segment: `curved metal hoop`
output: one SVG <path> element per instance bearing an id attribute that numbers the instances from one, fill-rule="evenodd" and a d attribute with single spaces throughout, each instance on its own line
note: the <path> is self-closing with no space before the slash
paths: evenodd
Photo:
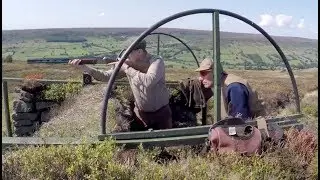
<path id="1" fill-rule="evenodd" d="M 248 24 L 253 27 L 265 36 L 269 41 L 275 48 L 280 55 L 286 67 L 290 77 L 292 84 L 295 97 L 296 107 L 296 111 L 300 114 L 300 107 L 299 96 L 296 82 L 291 68 L 288 62 L 286 57 L 280 48 L 277 44 L 271 37 L 268 33 L 267 33 L 259 26 L 250 20 L 246 18 L 235 13 L 230 12 L 225 10 L 215 9 L 195 9 L 181 12 L 168 17 L 160 21 L 149 28 L 142 33 L 126 50 L 120 59 L 119 64 L 115 68 L 108 82 L 106 90 L 104 95 L 100 126 L 101 126 L 101 134 L 106 134 L 106 124 L 107 106 L 111 89 L 111 88 L 120 69 L 120 68 L 131 51 L 132 51 L 133 47 L 141 41 L 152 32 L 159 27 L 166 23 L 178 18 L 194 14 L 207 13 L 212 13 L 217 12 L 221 14 L 233 17 L 242 21 Z"/>
<path id="2" fill-rule="evenodd" d="M 179 38 L 173 35 L 165 33 L 159 32 L 152 32 L 154 33 L 150 33 L 150 35 L 154 35 L 152 34 L 158 35 L 156 34 L 161 35 L 165 35 L 173 38 L 177 40 L 183 44 L 190 52 L 194 58 L 196 62 L 198 67 L 199 67 L 199 63 L 198 60 L 195 55 L 191 48 L 183 41 Z"/>

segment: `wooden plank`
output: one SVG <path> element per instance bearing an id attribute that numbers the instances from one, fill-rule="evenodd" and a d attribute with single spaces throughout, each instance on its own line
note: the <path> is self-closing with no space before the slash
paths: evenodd
<path id="1" fill-rule="evenodd" d="M 139 139 L 152 138 L 157 138 L 172 137 L 188 135 L 189 136 L 202 134 L 207 133 L 211 125 L 208 125 L 204 126 L 195 127 L 177 128 L 163 130 L 145 131 L 128 132 L 116 133 L 112 133 L 104 135 L 99 135 L 98 138 L 99 140 L 103 140 L 106 138 L 112 137 L 117 140 Z"/>
<path id="2" fill-rule="evenodd" d="M 284 120 L 288 120 L 297 119 L 303 117 L 303 114 L 295 114 L 291 115 L 283 116 L 269 118 L 269 120 L 267 121 L 272 122 L 276 122 Z"/>
<path id="3" fill-rule="evenodd" d="M 205 133 L 207 134 L 189 136 L 169 137 L 162 138 L 142 139 L 121 140 L 116 140 L 117 145 L 123 145 L 127 148 L 134 148 L 142 144 L 144 148 L 157 147 L 168 147 L 172 146 L 191 145 L 195 145 L 204 144 L 206 139 L 207 137 L 208 139 L 208 133 Z M 300 130 L 303 128 L 303 124 L 293 124 L 295 125 L 290 125 L 282 126 L 282 128 L 286 130 L 292 127 Z"/>
<path id="4" fill-rule="evenodd" d="M 157 147 L 166 147 L 175 146 L 188 145 L 192 145 L 203 144 L 208 136 L 208 134 L 204 134 L 202 135 L 187 136 L 173 137 L 159 138 L 147 139 L 143 139 L 123 140 L 118 140 L 116 141 L 117 145 L 125 145 L 126 148 L 134 148 L 142 144 L 144 148 Z"/>
<path id="5" fill-rule="evenodd" d="M 116 141 L 116 144 L 120 146 L 125 145 L 128 147 L 135 147 L 141 144 L 142 143 L 145 147 L 152 146 L 167 146 L 188 145 L 199 144 L 204 143 L 206 137 L 207 139 L 208 135 L 209 134 L 205 134 L 201 135 L 190 136 L 172 137 L 158 138 L 148 139 L 140 139 L 126 140 L 122 140 Z M 46 138 L 26 137 L 2 137 L 2 144 L 3 146 L 14 145 L 70 145 L 91 144 L 95 144 L 103 142 L 104 141 L 100 141 L 92 139 L 88 140 L 85 142 L 79 139 L 75 138 Z"/>
<path id="6" fill-rule="evenodd" d="M 280 121 L 276 123 L 280 126 L 292 125 L 293 124 L 299 123 L 297 119 L 295 119 L 293 120 Z"/>
<path id="7" fill-rule="evenodd" d="M 170 137 L 155 138 L 145 139 L 137 139 L 117 140 L 116 143 L 118 145 L 125 145 L 126 147 L 133 148 L 141 144 L 145 147 L 161 146 L 164 147 L 172 146 L 187 145 L 193 145 L 200 144 L 204 143 L 206 138 L 208 137 L 208 133 L 204 133 L 204 134 L 188 136 Z M 25 137 L 2 137 L 2 146 L 15 145 L 66 145 L 71 144 L 69 145 L 88 144 L 95 144 L 103 142 L 96 139 L 87 139 L 86 141 L 76 138 L 53 138 L 55 137 L 47 138 Z M 300 130 L 303 128 L 303 124 L 298 123 L 296 124 L 282 126 L 283 129 L 288 129 L 292 127 Z"/>
<path id="8" fill-rule="evenodd" d="M 191 127 L 182 128 L 178 128 L 162 130 L 146 131 L 127 132 L 119 133 L 111 133 L 103 135 L 99 135 L 98 138 L 100 140 L 104 140 L 105 137 L 111 137 L 111 136 L 117 140 L 134 139 L 155 138 L 171 137 L 182 136 L 187 136 L 203 134 L 208 133 L 208 131 L 211 126 L 212 125 L 207 125 L 203 126 Z M 278 117 L 271 119 L 266 119 L 267 123 L 272 122 L 279 122 L 284 121 L 284 117 Z M 257 125 L 255 121 L 251 121 L 247 123 L 254 126 L 256 126 Z M 300 117 L 295 114 L 293 115 L 289 117 Z M 290 123 L 296 123 L 296 121 L 290 121 Z M 292 119 L 294 118 L 290 118 L 288 119 Z"/>
<path id="9" fill-rule="evenodd" d="M 7 134 L 10 138 L 11 137 L 13 136 L 12 129 L 12 124 L 10 118 L 9 104 L 8 91 L 8 87 L 7 82 L 3 82 L 2 85 L 3 100 L 4 104 L 4 109 L 5 121 L 7 130 Z"/>
<path id="10" fill-rule="evenodd" d="M 291 128 L 294 128 L 300 131 L 301 130 L 303 129 L 304 125 L 300 123 L 295 123 L 297 124 L 293 124 L 281 126 L 284 130 L 287 130 Z"/>

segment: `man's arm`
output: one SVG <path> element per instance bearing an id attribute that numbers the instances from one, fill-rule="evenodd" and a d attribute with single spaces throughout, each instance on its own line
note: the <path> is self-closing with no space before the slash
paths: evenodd
<path id="1" fill-rule="evenodd" d="M 157 83 L 163 76 L 165 72 L 165 66 L 163 60 L 159 58 L 160 59 L 155 60 L 149 67 L 147 72 L 145 73 L 143 73 L 134 69 L 134 68 L 129 67 L 129 66 L 125 68 L 124 72 L 128 75 L 127 76 L 131 77 L 134 82 L 137 82 L 145 85 L 146 86 L 151 86 Z"/>
<path id="2" fill-rule="evenodd" d="M 112 69 L 105 71 L 98 70 L 94 68 L 87 66 L 86 65 L 83 69 L 85 73 L 86 72 L 90 75 L 95 79 L 99 81 L 105 82 L 109 82 L 108 81 L 112 74 L 114 70 L 115 69 Z M 116 78 L 121 78 L 125 77 L 125 73 L 120 70 L 117 75 Z"/>
<path id="3" fill-rule="evenodd" d="M 248 97 L 249 95 L 246 86 L 240 83 L 231 83 L 227 88 L 227 97 L 229 108 L 229 115 L 235 117 L 237 116 L 245 119 L 250 117 L 249 105 L 248 101 Z"/>
<path id="4" fill-rule="evenodd" d="M 80 59 L 72 59 L 74 60 L 69 60 L 68 64 L 69 64 L 77 68 L 82 70 L 82 71 L 87 73 L 93 77 L 95 79 L 99 81 L 107 82 L 108 81 L 110 77 L 113 72 L 113 69 L 107 70 L 109 71 L 104 72 L 88 66 L 84 65 L 80 65 L 82 60 Z M 120 70 L 116 78 L 120 78 L 125 77 L 125 76 L 124 72 Z"/>

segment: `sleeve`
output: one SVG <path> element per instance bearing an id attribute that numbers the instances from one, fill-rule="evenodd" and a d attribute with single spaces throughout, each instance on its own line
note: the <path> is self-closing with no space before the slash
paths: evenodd
<path id="1" fill-rule="evenodd" d="M 231 83 L 227 88 L 227 100 L 229 107 L 229 115 L 233 116 L 234 117 L 248 118 L 250 115 L 248 101 L 248 93 L 247 89 L 243 84 L 239 83 Z"/>
<path id="2" fill-rule="evenodd" d="M 159 59 L 155 60 L 149 67 L 148 71 L 145 73 L 143 73 L 133 68 L 129 67 L 125 70 L 125 72 L 127 75 L 127 76 L 131 77 L 133 82 L 140 84 L 144 84 L 146 86 L 152 86 L 156 84 L 163 76 L 165 72 L 165 66 L 163 61 L 160 57 Z"/>
<path id="3" fill-rule="evenodd" d="M 105 71 L 98 70 L 94 68 L 87 66 L 86 67 L 85 73 L 86 72 L 90 75 L 95 79 L 99 81 L 106 82 L 108 81 L 112 74 L 114 69 L 112 69 Z M 124 72 L 120 71 L 119 72 L 116 77 L 118 80 L 118 78 L 122 78 L 126 76 L 125 75 Z"/>

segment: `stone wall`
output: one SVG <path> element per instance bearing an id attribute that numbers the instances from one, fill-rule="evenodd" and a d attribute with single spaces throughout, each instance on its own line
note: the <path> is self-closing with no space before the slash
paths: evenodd
<path id="1" fill-rule="evenodd" d="M 42 92 L 45 88 L 45 85 L 39 83 L 35 83 L 31 84 L 27 83 L 15 88 L 15 98 L 13 102 L 13 109 L 12 118 L 14 127 L 14 131 L 15 135 L 19 137 L 24 136 L 31 136 L 34 132 L 38 130 L 42 123 L 48 121 L 48 114 L 50 109 L 58 105 L 56 102 L 46 100 L 42 98 Z"/>

